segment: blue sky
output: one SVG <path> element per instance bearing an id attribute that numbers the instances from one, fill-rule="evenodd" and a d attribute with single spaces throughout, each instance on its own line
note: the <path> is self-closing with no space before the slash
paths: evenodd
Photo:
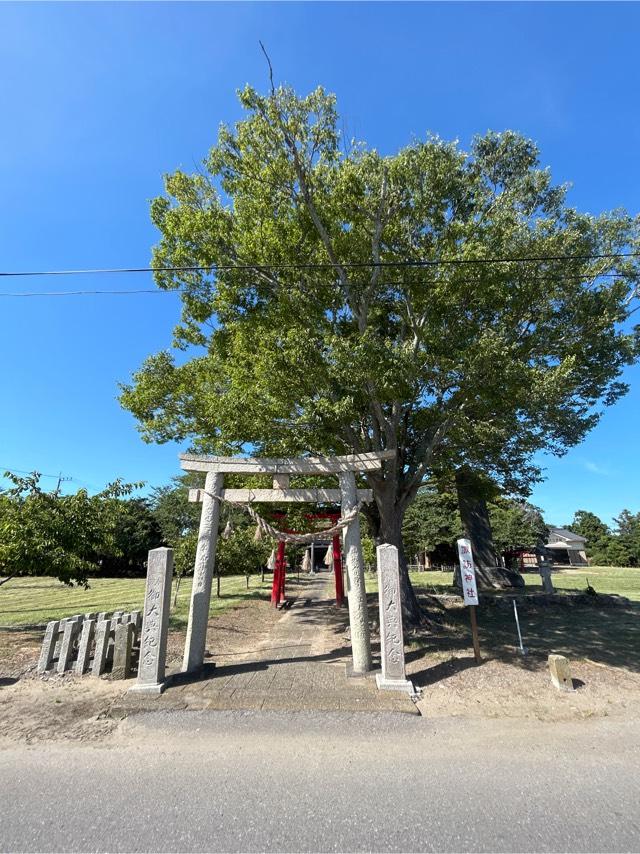
<path id="1" fill-rule="evenodd" d="M 305 92 L 320 83 L 336 93 L 347 131 L 388 153 L 429 130 L 467 144 L 473 134 L 512 127 L 536 139 L 557 181 L 572 181 L 571 203 L 594 213 L 620 206 L 636 213 L 640 206 L 640 121 L 638 117 L 640 8 L 639 4 L 461 4 L 217 4 L 1 3 L 0 8 L 0 193 L 0 269 L 53 269 L 146 265 L 157 237 L 148 217 L 148 201 L 161 190 L 161 175 L 176 168 L 193 169 L 215 140 L 218 124 L 241 116 L 234 91 L 247 82 L 264 88 L 267 74 L 257 39 L 266 43 L 278 78 Z M 0 466 L 74 477 L 66 488 L 100 488 L 115 476 L 159 485 L 178 472 L 177 445 L 144 445 L 131 418 L 117 403 L 117 382 L 126 381 L 147 355 L 168 346 L 180 305 L 176 294 L 0 300 Z M 561 460 L 544 459 L 548 478 L 532 495 L 552 523 L 568 522 L 577 508 L 590 508 L 608 521 L 624 507 L 640 511 L 637 424 L 640 408 L 640 368 L 628 370 L 631 393 L 606 414 L 587 440 Z M 113 277 L 0 280 L 0 291 L 153 287 L 150 276 Z"/>

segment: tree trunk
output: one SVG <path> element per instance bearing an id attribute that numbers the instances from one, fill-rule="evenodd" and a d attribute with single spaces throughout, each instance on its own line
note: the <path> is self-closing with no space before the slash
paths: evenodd
<path id="1" fill-rule="evenodd" d="M 483 477 L 466 466 L 456 470 L 455 476 L 459 510 L 465 535 L 471 542 L 479 589 L 524 587 L 524 580 L 519 573 L 499 567 L 492 536 L 492 531 L 486 502 L 487 494 L 487 484 Z M 459 565 L 454 572 L 454 584 L 461 586 Z"/>
<path id="2" fill-rule="evenodd" d="M 475 565 L 477 570 L 492 569 L 498 565 L 492 537 L 492 531 L 487 506 L 483 479 L 466 466 L 457 470 L 455 476 L 459 510 L 465 535 L 471 541 Z"/>
<path id="3" fill-rule="evenodd" d="M 181 582 L 182 576 L 182 572 L 179 572 L 176 578 L 176 582 L 174 592 L 173 605 L 173 609 L 175 609 L 177 605 L 177 601 Z"/>

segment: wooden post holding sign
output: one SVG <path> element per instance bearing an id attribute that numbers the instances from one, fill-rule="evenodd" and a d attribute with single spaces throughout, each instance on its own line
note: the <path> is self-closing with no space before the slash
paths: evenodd
<path id="1" fill-rule="evenodd" d="M 461 571 L 461 576 L 464 604 L 469 606 L 473 645 L 476 664 L 481 662 L 476 614 L 476 607 L 479 603 L 475 573 L 475 569 L 471 547 L 471 543 L 469 539 L 462 538 L 457 540 L 458 551 Z"/>

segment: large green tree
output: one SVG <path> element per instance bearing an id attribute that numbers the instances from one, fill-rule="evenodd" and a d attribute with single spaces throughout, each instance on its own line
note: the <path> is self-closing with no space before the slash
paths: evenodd
<path id="1" fill-rule="evenodd" d="M 533 548 L 542 546 L 547 541 L 548 527 L 545 523 L 540 509 L 526 502 L 503 497 L 498 497 L 489 504 L 489 513 L 494 544 L 498 552 L 520 548 Z"/>
<path id="2" fill-rule="evenodd" d="M 101 574 L 116 577 L 146 575 L 148 551 L 162 545 L 163 538 L 161 529 L 152 509 L 150 500 L 146 498 L 126 498 L 113 505 L 111 519 L 107 517 L 106 522 L 109 532 L 109 537 L 105 548 L 97 555 Z"/>
<path id="3" fill-rule="evenodd" d="M 140 484 L 125 484 L 117 480 L 92 497 L 83 488 L 70 496 L 42 490 L 38 472 L 22 478 L 7 471 L 4 476 L 11 484 L 0 492 L 0 573 L 7 580 L 13 576 L 36 575 L 52 576 L 67 584 L 87 584 L 88 575 L 108 571 L 141 568 L 147 549 L 159 543 L 159 533 L 150 519 L 148 509 L 124 499 Z"/>
<path id="4" fill-rule="evenodd" d="M 615 520 L 615 527 L 613 531 L 596 515 L 588 511 L 580 510 L 575 513 L 574 519 L 569 528 L 576 533 L 586 538 L 586 551 L 591 563 L 595 565 L 626 566 L 640 566 L 640 513 L 634 514 L 625 508 Z"/>
<path id="5" fill-rule="evenodd" d="M 620 565 L 640 566 L 640 512 L 634 514 L 625 508 L 615 520 L 616 526 L 616 534 L 621 546 L 621 551 L 626 558 L 626 563 Z"/>
<path id="6" fill-rule="evenodd" d="M 609 527 L 595 514 L 590 511 L 579 510 L 574 513 L 574 519 L 568 527 L 569 530 L 585 538 L 587 542 L 587 549 L 592 548 L 601 543 L 604 543 L 611 534 Z"/>
<path id="7" fill-rule="evenodd" d="M 530 456 L 541 448 L 559 453 L 579 441 L 598 419 L 598 404 L 610 405 L 626 390 L 619 373 L 639 352 L 633 334 L 622 330 L 638 274 L 637 257 L 611 257 L 635 247 L 640 224 L 623 212 L 591 216 L 568 205 L 565 187 L 554 185 L 549 170 L 540 166 L 536 144 L 511 131 L 476 137 L 468 151 L 436 137 L 416 140 L 391 156 L 341 137 L 335 99 L 320 88 L 303 98 L 289 88 L 273 88 L 265 97 L 249 86 L 239 94 L 246 116 L 233 127 L 221 127 L 218 141 L 195 175 L 179 171 L 165 177 L 165 194 L 153 201 L 150 214 L 162 237 L 152 256 L 158 286 L 182 291 L 182 317 L 173 337 L 180 359 L 167 350 L 150 357 L 123 390 L 121 403 L 137 417 L 143 437 L 151 442 L 190 438 L 196 450 L 230 453 L 250 447 L 259 453 L 344 452 L 392 449 L 398 452 L 380 474 L 366 475 L 376 497 L 371 519 L 378 538 L 400 547 L 405 615 L 415 617 L 418 611 L 405 568 L 401 532 L 404 513 L 431 471 L 465 465 L 482 469 L 507 488 L 524 488 L 537 473 Z"/>
<path id="8" fill-rule="evenodd" d="M 407 511 L 403 526 L 403 536 L 405 547 L 412 556 L 422 551 L 432 551 L 441 544 L 455 549 L 457 539 L 464 534 L 454 491 L 440 491 L 430 485 L 420 489 L 414 501 Z M 544 542 L 548 531 L 539 508 L 526 502 L 503 496 L 493 496 L 486 504 L 492 532 L 492 541 L 498 554 L 505 550 L 522 547 L 533 548 Z"/>

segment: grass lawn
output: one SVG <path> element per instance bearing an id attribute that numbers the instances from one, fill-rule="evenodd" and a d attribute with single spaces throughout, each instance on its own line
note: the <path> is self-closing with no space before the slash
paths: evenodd
<path id="1" fill-rule="evenodd" d="M 553 572 L 552 579 L 554 586 L 557 590 L 586 590 L 587 582 L 595 588 L 598 593 L 617 594 L 634 601 L 640 601 L 640 568 L 600 567 L 593 566 L 588 568 L 559 570 Z M 526 573 L 524 576 L 527 587 L 542 590 L 538 573 Z"/>
<path id="2" fill-rule="evenodd" d="M 553 570 L 552 579 L 556 591 L 571 590 L 585 590 L 588 582 L 600 593 L 621 595 L 633 601 L 640 601 L 640 568 L 598 567 L 593 566 L 586 569 L 569 569 Z M 431 593 L 455 592 L 452 583 L 453 576 L 452 572 L 429 571 L 423 572 L 411 571 L 410 576 L 415 588 Z M 542 591 L 540 576 L 536 572 L 523 573 L 527 589 Z M 366 573 L 366 592 L 377 592 L 377 577 L 375 573 Z"/>
<path id="3" fill-rule="evenodd" d="M 13 579 L 0 587 L 0 626 L 6 627 L 38 625 L 78 613 L 142 609 L 146 579 L 93 578 L 87 591 L 81 587 L 68 587 L 54 579 L 45 577 L 26 577 Z M 221 613 L 248 599 L 267 596 L 271 585 L 271 577 L 266 577 L 263 586 L 259 576 L 251 576 L 247 591 L 245 575 L 221 577 L 221 598 L 215 596 L 215 578 L 210 611 L 211 615 Z M 191 592 L 192 578 L 184 578 L 180 585 L 176 608 L 171 611 L 171 627 L 178 628 L 186 626 Z"/>
<path id="4" fill-rule="evenodd" d="M 588 580 L 598 593 L 621 595 L 632 601 L 626 607 L 602 607 L 596 597 L 588 604 L 549 607 L 536 603 L 536 597 L 527 598 L 524 590 L 518 598 L 519 617 L 525 646 L 529 652 L 528 657 L 515 659 L 523 668 L 544 660 L 550 652 L 565 654 L 572 660 L 586 659 L 608 666 L 623 667 L 636 672 L 640 667 L 640 568 L 590 567 L 586 569 L 555 570 L 552 577 L 556 591 L 585 590 Z M 480 640 L 483 653 L 496 658 L 513 658 L 518 641 L 510 598 L 499 593 L 486 595 L 481 593 L 478 614 Z M 412 642 L 424 652 L 446 658 L 461 649 L 470 650 L 469 617 L 464 607 L 447 610 L 444 627 Z M 434 572 L 411 572 L 411 579 L 417 593 L 455 593 L 451 573 Z M 536 573 L 524 573 L 526 592 L 542 591 L 540 576 Z M 377 592 L 376 574 L 367 573 L 366 580 L 367 592 Z"/>

